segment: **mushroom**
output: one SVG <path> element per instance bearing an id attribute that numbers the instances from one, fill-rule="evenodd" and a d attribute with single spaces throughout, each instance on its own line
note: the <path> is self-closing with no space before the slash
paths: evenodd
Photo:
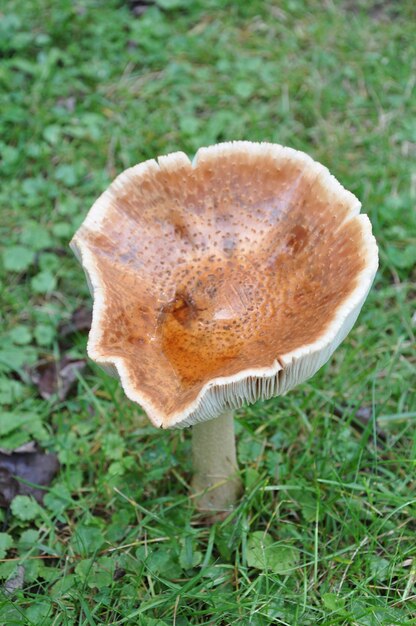
<path id="1" fill-rule="evenodd" d="M 283 394 L 311 376 L 326 362 L 351 329 L 369 292 L 378 264 L 377 247 L 367 215 L 359 215 L 361 203 L 332 176 L 327 169 L 302 152 L 275 144 L 237 141 L 199 149 L 192 163 L 182 151 L 141 163 L 121 173 L 95 203 L 70 244 L 83 267 L 94 299 L 93 318 L 88 344 L 89 357 L 120 380 L 127 397 L 141 405 L 155 426 L 165 428 L 193 426 L 194 488 L 200 510 L 226 511 L 233 507 L 240 493 L 232 411 L 242 405 Z"/>

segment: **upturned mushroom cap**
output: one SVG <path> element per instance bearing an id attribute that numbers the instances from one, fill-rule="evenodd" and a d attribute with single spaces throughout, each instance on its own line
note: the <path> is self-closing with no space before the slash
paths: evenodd
<path id="1" fill-rule="evenodd" d="M 377 247 L 367 215 L 359 215 L 361 205 L 356 197 L 342 187 L 326 168 L 303 153 L 280 145 L 241 141 L 200 148 L 192 163 L 181 151 L 141 163 L 121 173 L 95 203 L 70 244 L 85 270 L 94 300 L 93 319 L 88 345 L 89 357 L 119 378 L 128 397 L 142 406 L 155 426 L 180 427 L 216 417 L 224 410 L 281 394 L 313 375 L 321 367 L 352 328 L 373 281 L 378 263 Z"/>

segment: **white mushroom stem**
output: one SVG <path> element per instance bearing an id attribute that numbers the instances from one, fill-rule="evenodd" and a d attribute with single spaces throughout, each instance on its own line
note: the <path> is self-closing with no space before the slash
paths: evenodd
<path id="1" fill-rule="evenodd" d="M 194 474 L 192 486 L 197 502 L 197 506 L 200 511 L 219 512 L 230 511 L 236 503 L 242 489 L 242 485 L 238 472 L 236 452 L 233 411 L 227 411 L 215 419 L 196 424 L 192 428 L 192 449 Z"/>

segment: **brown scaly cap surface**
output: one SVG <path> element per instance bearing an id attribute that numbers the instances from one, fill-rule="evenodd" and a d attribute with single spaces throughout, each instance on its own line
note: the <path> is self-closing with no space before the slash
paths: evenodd
<path id="1" fill-rule="evenodd" d="M 142 163 L 122 173 L 94 205 L 70 244 L 85 269 L 94 300 L 93 321 L 88 344 L 89 357 L 118 376 L 128 397 L 143 406 L 153 423 L 162 427 L 183 426 L 215 417 L 227 408 L 281 394 L 316 373 L 352 328 L 371 285 L 378 265 L 377 248 L 367 215 L 359 215 L 360 202 L 331 176 L 327 169 L 301 152 L 268 143 L 231 142 L 200 149 L 192 164 L 186 155 L 179 152 Z"/>

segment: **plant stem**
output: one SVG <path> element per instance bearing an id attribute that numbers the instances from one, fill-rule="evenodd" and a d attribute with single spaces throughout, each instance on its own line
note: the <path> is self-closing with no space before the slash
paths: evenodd
<path id="1" fill-rule="evenodd" d="M 192 487 L 197 496 L 197 506 L 200 511 L 221 512 L 230 511 L 236 503 L 242 489 L 242 485 L 238 472 L 235 441 L 233 411 L 228 411 L 217 418 L 192 426 L 192 446 L 194 475 L 192 483 Z"/>

